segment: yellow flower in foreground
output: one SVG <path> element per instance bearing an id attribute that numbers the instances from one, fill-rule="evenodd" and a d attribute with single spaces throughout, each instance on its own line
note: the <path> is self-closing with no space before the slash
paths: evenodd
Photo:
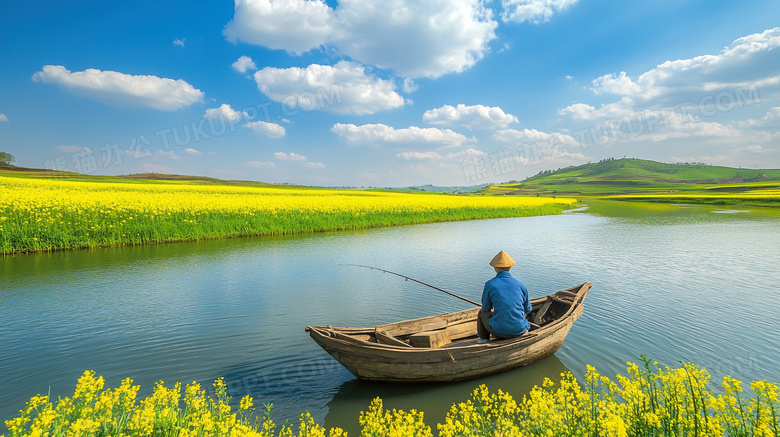
<path id="1" fill-rule="evenodd" d="M 437 425 L 439 436 L 608 436 L 613 437 L 636 436 L 776 436 L 780 434 L 778 384 L 765 381 L 753 381 L 750 385 L 753 396 L 746 396 L 740 381 L 730 377 L 724 378 L 725 393 L 717 395 L 708 388 L 709 376 L 706 370 L 688 363 L 678 368 L 663 367 L 646 359 L 643 368 L 629 362 L 626 376 L 618 375 L 615 382 L 598 374 L 595 368 L 588 366 L 583 385 L 569 373 L 563 374 L 557 384 L 547 379 L 517 402 L 510 393 L 499 390 L 491 393 L 485 385 L 477 386 L 468 400 L 452 405 L 443 423 Z M 271 404 L 267 404 L 263 418 L 252 418 L 253 399 L 248 396 L 242 397 L 237 413 L 231 410 L 224 380 L 220 378 L 214 382 L 215 396 L 208 396 L 197 382 L 186 385 L 183 400 L 180 383 L 169 389 L 160 380 L 150 396 L 136 403 L 137 387 L 127 378 L 115 389 L 103 389 L 103 379 L 88 371 L 80 377 L 73 398 L 63 398 L 53 404 L 47 396 L 33 396 L 17 418 L 5 421 L 10 437 L 33 436 L 91 436 L 95 435 L 204 437 L 208 436 L 249 437 L 343 437 L 347 434 L 338 427 L 328 430 L 316 423 L 309 413 L 301 414 L 297 431 L 288 425 L 277 427 L 270 417 Z M 425 424 L 422 411 L 385 410 L 381 399 L 376 398 L 360 416 L 361 437 L 432 436 L 431 428 Z"/>

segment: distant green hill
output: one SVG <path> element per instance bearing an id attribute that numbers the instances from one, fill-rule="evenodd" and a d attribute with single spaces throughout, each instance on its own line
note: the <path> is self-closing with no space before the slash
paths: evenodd
<path id="1" fill-rule="evenodd" d="M 438 186 L 429 184 L 427 185 L 422 185 L 406 187 L 400 189 L 403 190 L 424 191 L 427 192 L 450 193 L 468 193 L 476 191 L 483 189 L 489 185 L 487 184 L 476 185 L 470 186 Z"/>
<path id="2" fill-rule="evenodd" d="M 67 179 L 78 181 L 101 182 L 154 183 L 186 183 L 220 185 L 241 185 L 261 187 L 272 187 L 299 188 L 304 186 L 290 184 L 275 184 L 255 181 L 235 180 L 225 180 L 202 176 L 179 175 L 175 174 L 149 173 L 122 175 L 116 176 L 94 175 L 46 169 L 20 167 L 12 165 L 0 164 L 0 176 L 31 178 Z"/>
<path id="3" fill-rule="evenodd" d="M 776 181 L 780 184 L 780 169 L 748 169 L 706 165 L 698 163 L 687 163 L 671 164 L 639 159 L 625 158 L 623 159 L 609 159 L 598 162 L 569 167 L 553 171 L 544 171 L 519 183 L 496 185 L 490 186 L 481 191 L 485 194 L 525 195 L 545 195 L 602 196 L 622 194 L 658 193 L 697 191 L 708 189 L 710 185 L 739 184 L 744 187 L 754 182 L 766 187 L 767 182 Z"/>

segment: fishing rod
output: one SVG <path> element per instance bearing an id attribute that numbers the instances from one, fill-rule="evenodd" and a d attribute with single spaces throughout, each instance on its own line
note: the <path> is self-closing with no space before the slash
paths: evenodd
<path id="1" fill-rule="evenodd" d="M 476 302 L 453 293 L 435 286 L 426 283 L 410 277 L 393 272 L 388 270 L 370 266 L 355 264 L 343 264 L 341 265 L 361 267 L 380 271 L 384 273 L 389 273 L 403 278 L 407 280 L 410 280 L 437 290 L 443 292 L 447 294 L 465 301 L 474 305 L 481 307 L 482 305 Z M 529 322 L 531 329 L 540 329 L 541 326 L 530 321 Z"/>
<path id="2" fill-rule="evenodd" d="M 481 307 L 481 304 L 448 291 L 440 288 L 407 276 L 384 269 L 364 265 L 354 264 L 342 264 L 344 265 L 361 267 L 380 271 L 384 273 L 389 273 L 403 278 L 407 280 L 410 280 L 442 292 L 477 306 Z"/>

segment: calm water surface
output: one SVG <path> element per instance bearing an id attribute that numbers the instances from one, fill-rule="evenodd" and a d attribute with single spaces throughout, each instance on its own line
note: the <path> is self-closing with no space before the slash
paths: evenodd
<path id="1" fill-rule="evenodd" d="M 780 214 L 771 210 L 594 202 L 588 211 L 554 216 L 433 224 L 289 238 L 255 238 L 4 257 L 0 263 L 0 420 L 10 419 L 35 394 L 69 395 L 84 369 L 93 369 L 114 386 L 127 376 L 142 386 L 141 395 L 149 394 L 155 381 L 198 381 L 207 387 L 216 377 L 225 377 L 232 396 L 253 395 L 257 405 L 273 402 L 273 418 L 282 422 L 308 410 L 325 426 L 340 426 L 358 435 L 357 416 L 376 395 L 384 398 L 386 408 L 424 409 L 427 423 L 434 426 L 453 402 L 464 400 L 476 385 L 484 382 L 492 389 L 502 388 L 520 397 L 534 385 L 568 370 L 580 376 L 589 363 L 606 375 L 615 375 L 642 353 L 671 366 L 689 360 L 708 368 L 716 381 L 728 373 L 742 379 L 779 380 L 780 296 Z M 477 300 L 492 270 L 487 263 L 500 250 L 506 250 L 519 262 L 511 273 L 525 282 L 534 297 L 589 281 L 594 285 L 586 301 L 586 309 L 556 355 L 528 367 L 482 379 L 447 385 L 392 385 L 359 382 L 319 348 L 303 330 L 307 324 L 366 326 L 467 308 L 461 301 L 391 275 L 341 264 L 354 263 L 373 265 L 405 274 Z"/>

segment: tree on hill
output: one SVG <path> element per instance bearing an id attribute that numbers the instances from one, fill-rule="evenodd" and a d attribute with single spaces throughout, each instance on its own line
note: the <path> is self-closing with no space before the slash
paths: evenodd
<path id="1" fill-rule="evenodd" d="M 0 152 L 0 164 L 6 165 L 10 165 L 11 163 L 15 162 L 15 157 L 9 153 L 5 152 Z"/>

